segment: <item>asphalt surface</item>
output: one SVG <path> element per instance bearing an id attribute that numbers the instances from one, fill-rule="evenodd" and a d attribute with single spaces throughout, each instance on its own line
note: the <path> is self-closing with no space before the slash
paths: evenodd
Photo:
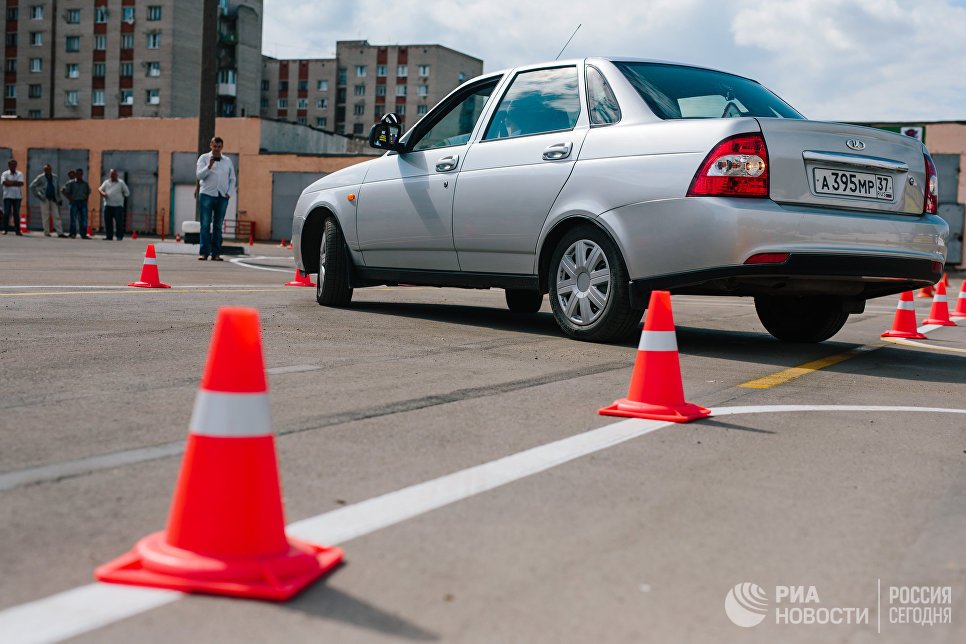
<path id="1" fill-rule="evenodd" d="M 626 394 L 638 342 L 599 346 L 566 339 L 555 326 L 547 302 L 536 316 L 508 313 L 501 291 L 401 287 L 357 290 L 350 309 L 325 309 L 314 303 L 314 290 L 280 286 L 295 273 L 289 250 L 257 244 L 243 263 L 198 262 L 192 255 L 159 254 L 158 268 L 170 291 L 125 288 L 139 277 L 146 241 L 53 240 L 34 233 L 28 238 L 0 237 L 0 641 L 43 639 L 35 624 L 60 625 L 84 618 L 53 606 L 47 598 L 93 583 L 93 568 L 129 550 L 138 539 L 164 527 L 215 314 L 222 305 L 257 307 L 261 316 L 272 415 L 288 523 L 355 507 L 367 520 L 348 522 L 339 542 L 347 563 L 285 605 L 197 595 L 74 632 L 80 642 L 261 641 L 401 642 L 796 642 L 966 642 L 966 415 L 926 409 L 966 410 L 966 324 L 928 332 L 930 348 L 887 344 L 878 337 L 891 324 L 896 298 L 876 299 L 832 340 L 818 345 L 785 345 L 764 333 L 747 298 L 673 298 L 686 399 L 724 413 L 686 425 L 660 426 L 527 474 L 502 465 L 468 475 L 469 484 L 443 479 L 433 494 L 463 496 L 440 506 L 413 504 L 408 518 L 390 518 L 414 502 L 395 497 L 370 511 L 363 502 L 559 441 L 620 422 L 596 411 Z M 949 624 L 891 624 L 887 589 L 905 585 L 950 589 Z M 759 584 L 769 599 L 764 623 L 746 629 L 731 622 L 723 606 L 729 590 L 744 581 Z M 866 608 L 867 624 L 775 623 L 776 609 Z M 740 385 L 831 356 L 843 357 L 757 389 Z M 779 586 L 814 588 L 816 601 L 778 601 Z M 728 407 L 804 405 L 802 410 L 728 414 Z M 477 488 L 498 470 L 508 475 L 505 484 Z M 952 309 L 962 276 L 953 274 L 949 298 Z M 917 300 L 920 323 L 929 309 L 928 300 Z M 858 411 L 844 406 L 891 407 Z"/>

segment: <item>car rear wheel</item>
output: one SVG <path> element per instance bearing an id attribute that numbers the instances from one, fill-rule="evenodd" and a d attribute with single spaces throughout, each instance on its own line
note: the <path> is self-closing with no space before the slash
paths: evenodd
<path id="1" fill-rule="evenodd" d="M 625 338 L 636 328 L 644 310 L 630 307 L 629 277 L 621 255 L 613 241 L 601 230 L 593 226 L 581 226 L 566 233 L 557 244 L 550 263 L 548 281 L 552 311 L 559 326 L 570 337 L 581 340 L 604 342 Z"/>
<path id="2" fill-rule="evenodd" d="M 842 310 L 842 303 L 838 298 L 825 296 L 758 296 L 755 300 L 756 311 L 762 324 L 768 332 L 776 338 L 787 342 L 806 343 L 814 343 L 821 342 L 834 336 L 844 325 L 850 315 Z"/>
<path id="3" fill-rule="evenodd" d="M 345 240 L 340 228 L 333 217 L 327 217 L 324 223 L 323 236 L 320 246 L 319 271 L 318 275 L 316 299 L 320 305 L 339 307 L 349 305 L 354 290 L 349 285 L 349 260 Z"/>
<path id="4" fill-rule="evenodd" d="M 543 302 L 543 294 L 536 290 L 506 289 L 505 294 L 506 302 L 508 307 L 511 312 L 525 314 L 531 314 L 539 311 Z"/>

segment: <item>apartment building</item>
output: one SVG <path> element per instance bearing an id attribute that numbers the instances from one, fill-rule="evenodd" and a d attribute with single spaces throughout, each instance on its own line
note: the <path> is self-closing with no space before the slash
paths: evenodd
<path id="1" fill-rule="evenodd" d="M 34 119 L 61 118 L 180 117 L 198 115 L 201 61 L 202 3 L 193 0 L 2 0 L 5 4 L 2 29 L 5 36 L 3 115 Z M 259 81 L 261 73 L 261 50 L 262 0 L 220 0 L 217 51 L 218 78 L 217 115 L 222 116 L 258 115 L 259 103 Z"/>
<path id="2" fill-rule="evenodd" d="M 336 58 L 320 59 L 286 60 L 263 57 L 260 107 L 262 117 L 286 120 L 350 135 L 365 135 L 373 123 L 390 111 L 399 114 L 404 126 L 414 123 L 445 95 L 464 81 L 482 73 L 484 61 L 443 46 L 433 44 L 371 45 L 365 40 L 336 42 Z"/>

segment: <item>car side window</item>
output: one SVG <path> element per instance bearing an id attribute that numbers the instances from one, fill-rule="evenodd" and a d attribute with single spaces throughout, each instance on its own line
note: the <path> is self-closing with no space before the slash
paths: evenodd
<path id="1" fill-rule="evenodd" d="M 591 125 L 603 125 L 617 123 L 621 118 L 621 111 L 614 94 L 602 73 L 596 67 L 588 66 L 586 70 L 587 96 L 589 115 Z"/>
<path id="2" fill-rule="evenodd" d="M 497 83 L 498 79 L 494 79 L 472 91 L 434 119 L 430 129 L 417 140 L 411 149 L 417 151 L 460 145 L 464 144 L 468 141 L 474 127 L 481 114 L 486 103 Z"/>
<path id="3" fill-rule="evenodd" d="M 572 66 L 522 72 L 518 73 L 503 97 L 488 127 L 484 140 L 510 138 L 573 129 L 579 116 L 580 106 L 577 68 Z"/>

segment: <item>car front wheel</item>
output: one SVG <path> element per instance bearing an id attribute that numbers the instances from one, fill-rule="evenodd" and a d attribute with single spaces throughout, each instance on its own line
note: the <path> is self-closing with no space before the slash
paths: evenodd
<path id="1" fill-rule="evenodd" d="M 333 217 L 327 217 L 324 223 L 323 236 L 320 246 L 319 270 L 318 274 L 316 300 L 321 305 L 339 307 L 349 305 L 353 292 L 349 282 L 349 260 L 345 240 L 340 228 Z"/>
<path id="2" fill-rule="evenodd" d="M 849 314 L 842 310 L 842 303 L 838 298 L 825 296 L 757 296 L 755 300 L 756 311 L 762 324 L 768 332 L 776 338 L 787 342 L 806 343 L 814 343 L 821 342 L 832 337 L 844 326 Z"/>
<path id="3" fill-rule="evenodd" d="M 570 337 L 581 340 L 604 342 L 621 339 L 629 335 L 640 322 L 643 310 L 630 307 L 629 277 L 621 255 L 613 241 L 601 230 L 592 226 L 580 226 L 566 233 L 557 244 L 550 263 L 548 281 L 552 312 L 559 326 Z"/>

